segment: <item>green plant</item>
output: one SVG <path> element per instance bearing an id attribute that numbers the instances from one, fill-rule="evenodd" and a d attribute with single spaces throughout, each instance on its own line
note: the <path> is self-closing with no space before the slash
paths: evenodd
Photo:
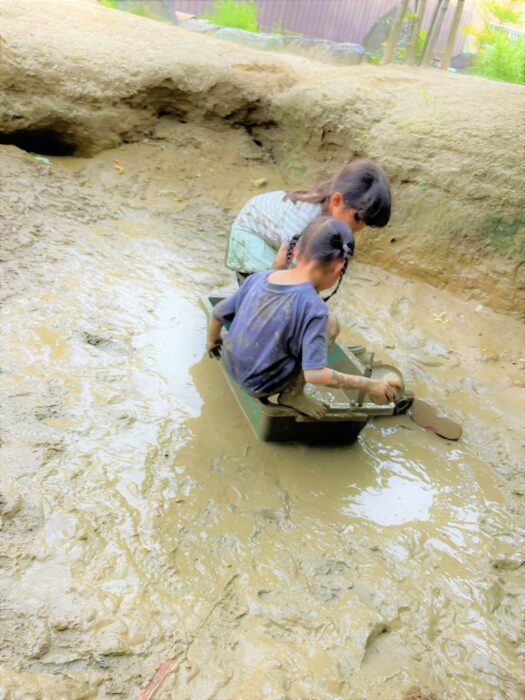
<path id="1" fill-rule="evenodd" d="M 304 34 L 283 28 L 282 23 L 283 25 L 282 19 L 280 19 L 271 30 L 271 33 L 283 36 L 293 36 L 303 38 Z"/>
<path id="2" fill-rule="evenodd" d="M 149 18 L 149 15 L 146 9 L 141 7 L 136 7 L 128 10 L 127 8 L 119 4 L 119 0 L 98 0 L 98 3 L 108 8 L 113 9 L 120 9 L 126 11 L 141 17 Z"/>
<path id="3" fill-rule="evenodd" d="M 501 30 L 495 30 L 486 34 L 473 64 L 471 72 L 478 75 L 503 81 L 525 85 L 525 38 L 521 37 L 514 38 Z"/>
<path id="4" fill-rule="evenodd" d="M 427 30 L 422 28 L 418 33 L 416 51 L 416 61 L 418 64 L 423 53 L 427 35 Z M 408 48 L 408 42 L 407 45 L 402 47 L 397 48 L 392 59 L 392 62 L 397 63 L 404 63 L 406 60 Z M 403 16 L 403 24 L 406 29 L 406 34 L 410 36 L 411 32 L 410 26 L 417 20 L 417 15 L 410 11 Z M 368 55 L 368 63 L 375 65 L 379 65 L 381 62 L 382 56 L 387 44 L 386 40 L 381 46 L 382 52 Z"/>
<path id="5" fill-rule="evenodd" d="M 470 25 L 463 28 L 462 32 L 473 37 L 477 43 L 478 52 L 470 72 L 490 78 L 521 84 L 525 84 L 525 37 L 513 35 L 502 27 L 493 26 L 498 23 L 511 24 L 516 24 L 520 21 L 522 14 L 520 7 L 521 0 L 485 0 L 482 4 L 484 19 L 482 27 Z"/>
<path id="6" fill-rule="evenodd" d="M 419 62 L 423 54 L 424 49 L 427 37 L 427 30 L 422 28 L 418 34 L 417 46 L 416 51 L 416 56 L 417 62 Z"/>
<path id="7" fill-rule="evenodd" d="M 147 10 L 144 8 L 139 7 L 131 9 L 131 13 L 136 15 L 142 17 L 148 18 L 149 16 Z"/>
<path id="8" fill-rule="evenodd" d="M 257 9 L 255 0 L 214 0 L 212 11 L 203 15 L 204 19 L 213 24 L 224 26 L 233 27 L 253 32 L 259 32 L 257 13 Z"/>
<path id="9" fill-rule="evenodd" d="M 424 48 L 427 35 L 427 29 L 421 29 L 418 34 L 416 52 L 416 61 L 418 64 L 420 60 L 423 53 Z M 404 63 L 406 58 L 407 51 L 407 47 L 399 47 L 396 51 L 393 62 L 398 63 Z"/>
<path id="10" fill-rule="evenodd" d="M 519 7 L 513 8 L 518 3 L 513 0 L 511 0 L 510 4 L 503 4 L 497 0 L 493 0 L 486 3 L 486 10 L 499 22 L 503 24 L 517 24 L 521 21 L 522 12 Z"/>
<path id="11" fill-rule="evenodd" d="M 283 30 L 282 25 L 283 24 L 282 19 L 280 19 L 271 30 L 271 33 L 281 35 L 283 34 Z"/>

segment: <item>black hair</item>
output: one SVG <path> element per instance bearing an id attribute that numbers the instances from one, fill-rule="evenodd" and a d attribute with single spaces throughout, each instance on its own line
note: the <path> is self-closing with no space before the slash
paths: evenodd
<path id="1" fill-rule="evenodd" d="M 332 195 L 336 192 L 340 192 L 347 207 L 355 209 L 355 219 L 373 227 L 384 227 L 388 223 L 391 213 L 391 195 L 388 180 L 382 168 L 373 161 L 366 159 L 359 159 L 344 167 L 334 179 L 321 182 L 311 191 L 298 190 L 287 192 L 284 199 L 289 199 L 294 202 L 299 201 L 322 204 L 326 208 Z"/>
<path id="2" fill-rule="evenodd" d="M 321 264 L 327 264 L 342 258 L 344 262 L 336 288 L 324 301 L 326 301 L 337 293 L 349 263 L 353 256 L 355 248 L 354 236 L 351 230 L 344 222 L 328 216 L 318 216 L 299 234 L 292 237 L 287 249 L 287 267 L 291 263 L 295 247 L 298 247 L 301 259 L 308 260 L 313 260 Z"/>

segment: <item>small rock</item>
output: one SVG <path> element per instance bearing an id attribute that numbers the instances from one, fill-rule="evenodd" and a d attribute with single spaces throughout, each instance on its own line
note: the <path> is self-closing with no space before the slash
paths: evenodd
<path id="1" fill-rule="evenodd" d="M 51 637 L 47 627 L 42 627 L 37 633 L 29 651 L 29 658 L 38 659 L 47 654 L 50 649 L 51 643 Z"/>
<path id="2" fill-rule="evenodd" d="M 68 620 L 64 618 L 56 618 L 58 619 L 53 620 L 52 624 L 55 630 L 59 631 L 63 631 L 68 629 L 70 625 L 70 624 Z"/>
<path id="3" fill-rule="evenodd" d="M 97 651 L 103 656 L 121 656 L 130 654 L 130 649 L 129 647 L 122 638 L 115 634 L 107 633 L 100 636 L 98 640 Z"/>
<path id="4" fill-rule="evenodd" d="M 128 641 L 128 627 L 121 621 L 115 621 L 102 629 L 97 636 L 97 652 L 103 656 L 116 656 L 127 655 L 131 653 L 130 647 Z"/>
<path id="5" fill-rule="evenodd" d="M 495 559 L 491 562 L 493 567 L 497 569 L 516 570 L 525 564 L 525 560 L 521 556 L 517 555 L 506 556 L 502 556 Z"/>
<path id="6" fill-rule="evenodd" d="M 494 349 L 485 347 L 481 349 L 481 360 L 484 362 L 497 362 L 500 358 L 500 354 Z"/>
<path id="7" fill-rule="evenodd" d="M 266 185 L 268 181 L 267 182 L 267 178 L 261 178 L 253 180 L 252 179 L 252 183 L 255 187 L 259 187 L 260 188 Z"/>

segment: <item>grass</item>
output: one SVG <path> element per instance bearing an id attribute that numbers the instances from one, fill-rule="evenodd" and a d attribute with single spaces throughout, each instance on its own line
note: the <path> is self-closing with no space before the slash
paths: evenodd
<path id="1" fill-rule="evenodd" d="M 97 0 L 99 4 L 111 9 L 125 9 L 119 4 L 119 0 Z M 148 18 L 149 16 L 147 12 L 144 8 L 139 7 L 129 10 L 125 10 L 135 15 L 143 17 Z"/>
<path id="2" fill-rule="evenodd" d="M 258 32 L 259 30 L 256 4 L 254 0 L 248 0 L 245 2 L 238 0 L 214 0 L 211 12 L 204 13 L 203 18 L 214 25 L 232 27 L 252 32 Z"/>
<path id="3" fill-rule="evenodd" d="M 493 31 L 486 36 L 481 46 L 472 68 L 471 72 L 485 77 L 525 85 L 525 38 L 513 38 L 503 31 Z"/>

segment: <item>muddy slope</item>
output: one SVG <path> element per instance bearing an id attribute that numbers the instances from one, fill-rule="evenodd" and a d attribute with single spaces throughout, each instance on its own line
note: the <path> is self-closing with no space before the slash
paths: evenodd
<path id="1" fill-rule="evenodd" d="M 329 175 L 352 156 L 369 154 L 383 164 L 392 180 L 395 198 L 393 223 L 385 231 L 371 232 L 360 247 L 361 260 L 417 278 L 519 316 L 525 306 L 525 230 L 523 217 L 525 182 L 521 161 L 524 135 L 525 91 L 522 87 L 438 72 L 372 67 L 336 68 L 294 57 L 273 56 L 97 6 L 92 0 L 40 2 L 36 0 L 0 0 L 0 17 L 2 30 L 0 87 L 4 94 L 0 109 L 0 139 L 30 150 L 58 154 L 89 153 L 150 135 L 160 114 L 208 125 L 224 123 L 245 129 L 257 144 L 284 168 L 293 184 L 306 185 L 320 175 Z"/>

